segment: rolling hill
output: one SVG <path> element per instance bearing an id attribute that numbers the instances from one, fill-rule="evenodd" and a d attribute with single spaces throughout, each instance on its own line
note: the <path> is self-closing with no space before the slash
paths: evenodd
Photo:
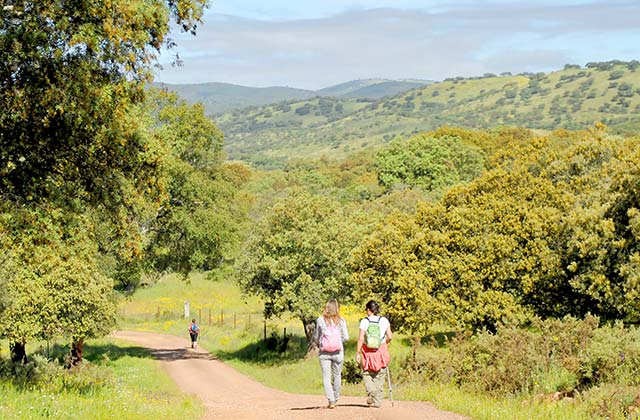
<path id="1" fill-rule="evenodd" d="M 173 91 L 189 102 L 202 102 L 205 106 L 207 114 L 212 115 L 241 108 L 266 105 L 281 102 L 304 100 L 315 97 L 357 98 L 376 99 L 397 94 L 414 88 L 423 86 L 433 82 L 424 80 L 400 80 L 376 79 L 366 79 L 347 82 L 315 91 L 285 87 L 250 87 L 224 83 L 178 84 L 154 83 L 157 87 Z"/>
<path id="2" fill-rule="evenodd" d="M 338 155 L 364 147 L 383 144 L 398 136 L 407 136 L 420 131 L 431 130 L 444 125 L 480 128 L 508 125 L 547 130 L 559 128 L 576 129 L 590 127 L 595 121 L 602 121 L 616 131 L 640 130 L 640 62 L 611 61 L 600 63 L 590 63 L 583 67 L 568 64 L 563 70 L 547 73 L 525 73 L 517 75 L 486 76 L 473 78 L 453 78 L 404 92 L 392 97 L 378 100 L 321 98 L 316 98 L 276 105 L 267 105 L 218 116 L 215 121 L 226 134 L 225 147 L 230 158 L 246 160 L 267 167 L 279 166 L 290 158 L 302 156 Z"/>

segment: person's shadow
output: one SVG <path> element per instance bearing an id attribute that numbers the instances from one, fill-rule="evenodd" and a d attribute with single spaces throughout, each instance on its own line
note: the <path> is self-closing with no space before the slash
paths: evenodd
<path id="1" fill-rule="evenodd" d="M 299 407 L 294 407 L 289 410 L 293 411 L 314 410 L 327 408 L 325 404 L 324 406 Z M 336 407 L 351 407 L 370 408 L 368 405 L 364 404 L 358 404 L 353 403 L 349 404 L 337 404 Z"/>

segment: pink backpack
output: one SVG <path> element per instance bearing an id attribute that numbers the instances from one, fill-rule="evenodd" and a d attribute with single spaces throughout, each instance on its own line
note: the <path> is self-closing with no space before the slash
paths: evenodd
<path id="1" fill-rule="evenodd" d="M 327 325 L 321 340 L 321 350 L 325 352 L 333 352 L 338 351 L 342 349 L 342 343 L 341 330 L 340 325 L 328 324 Z"/>

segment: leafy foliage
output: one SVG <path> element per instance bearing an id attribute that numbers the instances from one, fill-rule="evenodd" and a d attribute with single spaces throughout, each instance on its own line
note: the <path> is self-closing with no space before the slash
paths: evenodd
<path id="1" fill-rule="evenodd" d="M 418 373 L 423 380 L 448 383 L 452 382 L 465 389 L 495 396 L 549 396 L 553 398 L 578 397 L 592 406 L 593 413 L 612 417 L 616 414 L 638 412 L 637 400 L 624 401 L 630 391 L 637 394 L 639 385 L 636 373 L 640 365 L 640 352 L 638 346 L 638 328 L 626 328 L 620 323 L 600 326 L 597 318 L 589 316 L 582 320 L 569 317 L 546 320 L 535 319 L 530 328 L 524 329 L 511 325 L 500 326 L 495 334 L 484 331 L 474 335 L 462 334 L 450 340 L 448 350 L 440 351 L 433 349 L 426 354 L 406 360 L 407 374 Z M 596 396 L 598 389 L 608 389 L 612 391 L 607 395 Z M 603 410 L 607 402 L 612 403 L 608 410 Z"/>
<path id="2" fill-rule="evenodd" d="M 70 215 L 62 209 L 42 206 L 35 209 L 12 209 L 11 213 L 4 211 L 0 226 L 0 233 L 3 238 L 1 250 L 3 255 L 1 293 L 3 298 L 0 307 L 0 334 L 12 342 L 23 343 L 35 339 L 46 339 L 58 336 L 90 338 L 107 334 L 115 323 L 115 298 L 112 288 L 112 281 L 98 269 L 96 244 L 91 237 L 90 219 L 81 215 Z"/>
<path id="3" fill-rule="evenodd" d="M 378 169 L 380 184 L 388 189 L 400 186 L 419 187 L 426 191 L 443 190 L 458 183 L 470 181 L 481 173 L 483 169 L 484 157 L 481 151 L 477 148 L 463 144 L 459 138 L 445 136 L 437 138 L 419 134 L 405 141 L 395 140 L 386 148 L 378 152 L 376 162 Z"/>
<path id="4" fill-rule="evenodd" d="M 186 30 L 193 30 L 202 13 L 203 1 L 197 0 L 147 3 L 116 0 L 106 4 L 87 1 L 64 3 L 53 0 L 35 2 L 20 2 L 3 8 L 0 26 L 0 105 L 4 111 L 0 117 L 0 155 L 1 191 L 16 198 L 30 200 L 79 198 L 108 204 L 115 208 L 126 204 L 122 194 L 130 183 L 137 188 L 154 187 L 148 184 L 154 168 L 152 157 L 155 147 L 140 135 L 138 123 L 129 112 L 131 105 L 144 99 L 141 82 L 149 77 L 150 65 L 161 47 L 169 30 L 169 14 Z"/>
<path id="5" fill-rule="evenodd" d="M 183 30 L 194 32 L 207 0 L 135 1 L 112 0 L 108 2 L 43 0 L 5 5 L 0 12 L 0 140 L 0 244 L 6 264 L 0 272 L 0 336 L 9 338 L 13 350 L 24 352 L 25 341 L 59 335 L 72 338 L 79 353 L 84 339 L 106 333 L 114 322 L 113 280 L 106 276 L 135 277 L 135 265 L 142 259 L 142 226 L 164 195 L 163 166 L 166 148 L 161 139 L 153 134 L 140 106 L 145 99 L 144 84 L 151 77 L 151 66 L 162 46 L 174 44 L 167 36 L 171 19 Z"/>
<path id="6" fill-rule="evenodd" d="M 346 264 L 349 253 L 355 244 L 363 225 L 354 223 L 357 216 L 329 198 L 304 192 L 298 192 L 279 200 L 260 222 L 243 255 L 237 264 L 240 284 L 245 291 L 261 296 L 265 302 L 265 313 L 267 317 L 289 311 L 303 322 L 309 344 L 318 312 L 329 298 L 336 298 L 343 302 L 351 299 L 352 289 Z"/>
<path id="7" fill-rule="evenodd" d="M 637 319 L 638 287 L 634 268 L 637 263 L 637 202 L 633 186 L 637 181 L 638 139 L 623 141 L 605 135 L 601 125 L 589 133 L 569 133 L 560 131 L 552 137 L 536 139 L 529 146 L 515 147 L 496 155 L 492 169 L 467 185 L 458 185 L 447 192 L 440 203 L 421 206 L 415 216 L 393 216 L 362 242 L 353 261 L 354 278 L 361 291 L 371 287 L 381 301 L 386 302 L 395 325 L 412 333 L 424 334 L 433 322 L 444 322 L 454 327 L 493 328 L 501 322 L 513 319 L 523 322 L 534 314 L 552 316 L 597 314 L 607 319 Z"/>
<path id="8" fill-rule="evenodd" d="M 210 120 L 204 116 L 202 105 L 188 105 L 171 95 L 157 94 L 149 110 L 155 117 L 154 133 L 168 146 L 169 153 L 166 159 L 166 185 L 167 195 L 154 219 L 148 225 L 149 230 L 147 251 L 154 271 L 177 271 L 185 275 L 195 269 L 207 270 L 218 266 L 231 245 L 238 241 L 239 227 L 247 211 L 246 204 L 236 197 L 237 190 L 249 177 L 248 169 L 237 166 L 223 166 L 221 153 L 223 138 L 222 134 Z"/>

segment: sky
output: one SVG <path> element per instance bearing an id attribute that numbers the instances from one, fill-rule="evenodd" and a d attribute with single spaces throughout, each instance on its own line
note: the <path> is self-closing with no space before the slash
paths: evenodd
<path id="1" fill-rule="evenodd" d="M 598 61 L 640 59 L 640 0 L 465 0 L 447 1 L 425 0 L 213 0 L 194 36 L 173 31 L 172 36 L 179 46 L 161 54 L 159 62 L 163 68 L 156 71 L 156 81 L 168 83 L 191 83 L 222 82 L 255 87 L 286 86 L 307 89 L 319 89 L 352 80 L 373 78 L 443 80 L 448 77 L 467 77 L 493 73 L 549 72 L 560 69 L 566 64 L 581 64 Z M 183 65 L 178 67 L 169 64 L 177 52 Z"/>

